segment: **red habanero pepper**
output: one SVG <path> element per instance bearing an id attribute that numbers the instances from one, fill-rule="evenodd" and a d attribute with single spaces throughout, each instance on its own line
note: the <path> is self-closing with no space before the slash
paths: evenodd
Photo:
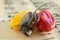
<path id="1" fill-rule="evenodd" d="M 49 11 L 45 10 L 41 10 L 38 15 L 39 15 L 39 20 L 36 25 L 36 27 L 37 27 L 39 31 L 45 32 L 49 32 L 49 31 L 53 30 L 53 29 L 55 25 L 55 21 L 54 17 Z"/>

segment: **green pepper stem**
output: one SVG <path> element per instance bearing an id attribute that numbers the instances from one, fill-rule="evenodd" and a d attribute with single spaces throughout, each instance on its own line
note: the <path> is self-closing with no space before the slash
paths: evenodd
<path id="1" fill-rule="evenodd" d="M 39 8 L 43 7 L 46 3 L 43 4 L 37 8 L 34 12 L 35 14 L 39 9 Z"/>

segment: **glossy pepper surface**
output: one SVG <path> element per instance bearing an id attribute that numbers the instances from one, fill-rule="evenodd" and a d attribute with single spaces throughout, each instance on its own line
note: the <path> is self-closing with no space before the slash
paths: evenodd
<path id="1" fill-rule="evenodd" d="M 54 16 L 48 11 L 46 10 L 41 10 L 38 15 L 39 15 L 40 18 L 36 25 L 36 27 L 37 27 L 39 31 L 45 32 L 49 32 L 50 31 L 54 28 L 55 24 Z"/>
<path id="2" fill-rule="evenodd" d="M 20 23 L 21 24 L 24 17 L 29 11 L 27 10 L 23 11 L 22 12 L 17 14 L 11 19 L 10 23 L 10 27 L 14 29 L 12 30 L 17 30 L 17 31 L 21 29 L 20 27 Z"/>

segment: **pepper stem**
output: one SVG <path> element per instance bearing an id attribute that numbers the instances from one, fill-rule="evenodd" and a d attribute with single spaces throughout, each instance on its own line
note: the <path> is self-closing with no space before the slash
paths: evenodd
<path id="1" fill-rule="evenodd" d="M 39 9 L 39 8 L 43 7 L 46 3 L 43 4 L 37 8 L 34 12 L 35 14 Z"/>

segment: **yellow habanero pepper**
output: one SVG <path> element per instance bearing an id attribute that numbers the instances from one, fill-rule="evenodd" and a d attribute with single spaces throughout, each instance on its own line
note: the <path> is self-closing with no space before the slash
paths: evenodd
<path id="1" fill-rule="evenodd" d="M 23 12 L 17 14 L 12 18 L 10 22 L 10 26 L 12 29 L 17 31 L 20 30 L 20 24 L 21 24 L 24 17 L 24 15 L 25 15 L 30 11 L 26 10 L 25 11 L 21 11 Z"/>

